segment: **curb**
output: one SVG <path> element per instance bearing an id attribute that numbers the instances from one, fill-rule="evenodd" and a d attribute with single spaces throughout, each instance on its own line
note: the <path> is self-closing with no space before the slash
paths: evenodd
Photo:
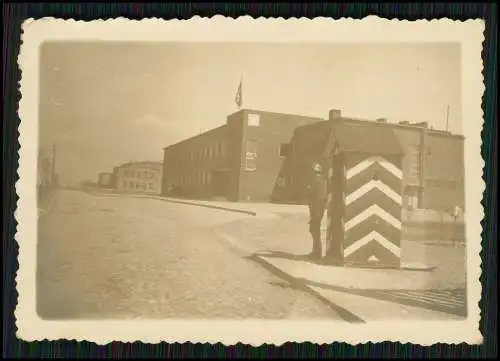
<path id="1" fill-rule="evenodd" d="M 236 251 L 246 254 L 245 258 L 252 261 L 264 269 L 288 283 L 291 287 L 306 293 L 320 302 L 333 311 L 344 321 L 351 323 L 365 323 L 367 322 L 347 309 L 335 303 L 322 295 L 304 282 L 285 271 L 273 265 L 258 254 L 258 252 L 245 246 L 239 242 L 232 236 L 223 231 L 216 231 L 216 235 L 224 239 L 227 244 Z"/>
<path id="2" fill-rule="evenodd" d="M 238 213 L 241 213 L 249 215 L 256 216 L 257 214 L 256 212 L 252 211 L 226 207 L 214 205 L 200 203 L 192 201 L 187 201 L 158 196 L 154 196 L 131 194 L 110 194 L 95 192 L 87 192 L 90 194 L 100 196 L 122 197 L 139 198 L 151 199 L 158 200 L 171 203 L 188 205 L 208 208 L 221 210 Z"/>
<path id="3" fill-rule="evenodd" d="M 325 297 L 301 280 L 271 264 L 261 257 L 253 253 L 249 258 L 266 270 L 289 283 L 292 287 L 303 291 L 316 299 L 332 310 L 344 321 L 349 323 L 362 324 L 366 323 L 366 321 L 357 315 L 345 308 L 335 303 L 326 297 Z"/>
<path id="4" fill-rule="evenodd" d="M 154 197 L 142 197 L 145 198 L 155 199 L 159 200 L 172 203 L 189 205 L 202 207 L 215 209 L 227 211 L 231 212 L 247 214 L 249 215 L 256 216 L 257 214 L 256 212 L 226 207 L 200 203 L 188 201 L 179 200 L 175 200 L 170 198 Z"/>

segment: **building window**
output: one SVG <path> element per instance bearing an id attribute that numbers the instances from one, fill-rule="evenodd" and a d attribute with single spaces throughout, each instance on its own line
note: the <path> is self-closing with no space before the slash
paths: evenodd
<path id="1" fill-rule="evenodd" d="M 255 141 L 247 141 L 246 143 L 245 166 L 245 170 L 249 171 L 253 171 L 256 170 L 256 163 L 255 161 L 257 157 L 257 147 L 258 143 Z"/>
<path id="2" fill-rule="evenodd" d="M 209 171 L 206 175 L 207 177 L 206 179 L 207 185 L 210 185 L 211 181 L 211 174 Z"/>
<path id="3" fill-rule="evenodd" d="M 457 187 L 457 182 L 452 180 L 440 179 L 427 179 L 425 184 L 429 187 L 442 188 L 446 189 L 455 190 Z"/>
<path id="4" fill-rule="evenodd" d="M 214 156 L 217 157 L 219 156 L 219 143 L 215 143 L 214 148 Z"/>
<path id="5" fill-rule="evenodd" d="M 279 149 L 279 153 L 280 157 L 289 157 L 290 155 L 290 153 L 291 147 L 289 143 L 281 143 Z"/>
<path id="6" fill-rule="evenodd" d="M 248 114 L 248 126 L 257 127 L 255 126 L 260 126 L 260 116 L 257 114 Z"/>
<path id="7" fill-rule="evenodd" d="M 255 163 L 255 159 L 247 158 L 246 159 L 245 166 L 245 170 L 248 171 L 255 171 L 257 168 Z"/>
<path id="8" fill-rule="evenodd" d="M 152 183 L 149 183 L 148 185 L 148 189 L 151 190 L 153 189 L 153 187 Z"/>
<path id="9" fill-rule="evenodd" d="M 210 145 L 209 148 L 209 158 L 212 158 L 214 154 L 212 153 L 214 153 L 212 145 Z"/>
<path id="10" fill-rule="evenodd" d="M 246 155 L 256 157 L 257 155 L 257 149 L 258 145 L 257 141 L 250 140 L 246 142 Z"/>
<path id="11" fill-rule="evenodd" d="M 220 155 L 223 156 L 225 155 L 226 151 L 225 147 L 225 143 L 223 141 L 220 145 Z"/>
<path id="12" fill-rule="evenodd" d="M 418 196 L 412 195 L 408 196 L 407 195 L 408 208 L 411 209 L 417 209 L 418 207 Z"/>

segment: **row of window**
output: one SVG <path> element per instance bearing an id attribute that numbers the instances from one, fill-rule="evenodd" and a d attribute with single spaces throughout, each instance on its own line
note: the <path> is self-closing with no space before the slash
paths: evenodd
<path id="1" fill-rule="evenodd" d="M 429 187 L 443 188 L 453 190 L 457 188 L 458 183 L 457 181 L 440 179 L 427 179 L 425 184 Z"/>
<path id="2" fill-rule="evenodd" d="M 125 170 L 124 173 L 125 176 L 130 177 L 146 179 L 152 179 L 155 177 L 155 173 L 148 170 Z"/>
<path id="3" fill-rule="evenodd" d="M 175 185 L 184 186 L 188 185 L 189 186 L 203 186 L 211 184 L 212 177 L 210 172 L 205 172 L 203 171 L 196 173 L 182 176 L 176 179 L 172 182 Z"/>
<path id="4" fill-rule="evenodd" d="M 196 160 L 202 161 L 203 160 L 226 155 L 226 148 L 224 143 L 215 143 L 215 144 L 204 147 L 196 151 L 191 151 L 189 154 L 189 162 L 192 163 Z"/>
<path id="5" fill-rule="evenodd" d="M 135 182 L 123 181 L 122 184 L 122 188 L 127 189 L 146 190 L 153 190 L 153 183 Z"/>

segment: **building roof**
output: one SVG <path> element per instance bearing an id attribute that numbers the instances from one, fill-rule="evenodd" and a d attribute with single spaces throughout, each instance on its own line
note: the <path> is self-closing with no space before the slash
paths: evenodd
<path id="1" fill-rule="evenodd" d="M 301 139 L 314 139 L 322 143 L 323 154 L 327 155 L 331 152 L 336 143 L 342 152 L 348 152 L 367 153 L 385 155 L 404 155 L 404 151 L 392 127 L 385 127 L 373 126 L 373 123 L 368 122 L 363 124 L 331 120 L 333 121 L 324 121 L 300 127 L 297 131 L 303 134 Z"/>
<path id="2" fill-rule="evenodd" d="M 223 124 L 215 128 L 210 129 L 202 133 L 199 133 L 191 137 L 184 139 L 172 144 L 165 147 L 162 149 L 164 150 L 175 147 L 180 145 L 190 143 L 188 142 L 194 141 L 213 134 L 220 131 L 225 131 L 227 128 L 227 124 Z"/>
<path id="3" fill-rule="evenodd" d="M 229 115 L 230 116 L 246 112 L 247 113 L 254 113 L 264 115 L 274 115 L 291 117 L 307 119 L 315 120 L 320 121 L 324 120 L 323 118 L 315 116 L 297 114 L 280 112 L 274 111 L 270 111 L 262 109 L 245 108 L 237 111 Z"/>
<path id="4" fill-rule="evenodd" d="M 334 121 L 330 121 L 331 130 L 330 137 L 333 136 L 342 152 L 351 152 L 368 153 L 390 155 L 404 155 L 404 151 L 397 137 L 392 128 L 386 127 L 370 126 L 370 124 L 352 124 Z M 329 141 L 325 147 L 334 146 Z"/>
<path id="5" fill-rule="evenodd" d="M 162 167 L 163 165 L 163 163 L 158 161 L 137 161 L 135 162 L 131 161 L 133 162 L 128 162 L 120 165 L 115 168 L 129 167 L 136 166 L 156 167 Z"/>
<path id="6" fill-rule="evenodd" d="M 418 131 L 425 130 L 427 134 L 433 136 L 433 135 L 451 137 L 459 138 L 464 139 L 464 135 L 453 133 L 449 131 L 429 128 L 427 122 L 415 122 L 403 121 L 396 123 L 392 122 L 388 122 L 384 119 L 375 120 L 363 119 L 347 117 L 341 117 L 333 121 L 346 122 L 353 124 L 366 125 L 373 125 L 381 127 L 388 127 L 394 129 L 403 129 L 407 130 Z"/>

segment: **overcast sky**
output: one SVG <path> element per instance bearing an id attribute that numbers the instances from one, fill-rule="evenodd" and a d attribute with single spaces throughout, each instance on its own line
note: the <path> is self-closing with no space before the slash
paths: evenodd
<path id="1" fill-rule="evenodd" d="M 63 182 L 96 181 L 99 172 L 111 171 L 113 166 L 132 160 L 162 160 L 163 147 L 225 123 L 227 115 L 237 111 L 234 100 L 239 81 L 243 76 L 243 108 L 248 108 L 328 118 L 328 109 L 341 109 L 345 116 L 373 119 L 383 117 L 393 122 L 408 120 L 413 122 L 426 121 L 436 129 L 446 129 L 446 109 L 449 104 L 449 129 L 455 133 L 462 133 L 461 118 L 460 47 L 453 44 L 350 44 L 346 45 L 318 44 L 305 45 L 301 44 L 119 43 L 102 42 L 45 44 L 41 53 L 40 132 L 40 146 L 46 151 L 52 143 L 58 144 L 57 168 Z"/>

